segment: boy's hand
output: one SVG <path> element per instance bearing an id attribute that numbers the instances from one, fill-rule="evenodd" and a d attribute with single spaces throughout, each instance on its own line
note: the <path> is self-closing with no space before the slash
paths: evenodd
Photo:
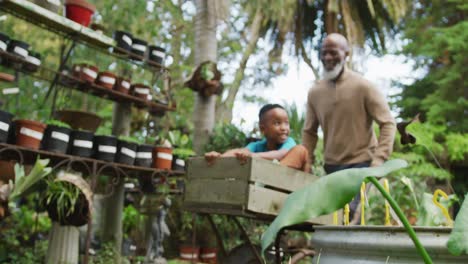
<path id="1" fill-rule="evenodd" d="M 205 159 L 208 165 L 210 166 L 214 164 L 215 160 L 221 156 L 221 154 L 220 153 L 215 151 L 210 151 L 212 152 L 205 153 Z"/>
<path id="2" fill-rule="evenodd" d="M 247 162 L 248 158 L 252 156 L 252 154 L 249 150 L 245 149 L 239 149 L 234 153 L 236 157 L 239 161 L 241 165 L 245 164 Z"/>

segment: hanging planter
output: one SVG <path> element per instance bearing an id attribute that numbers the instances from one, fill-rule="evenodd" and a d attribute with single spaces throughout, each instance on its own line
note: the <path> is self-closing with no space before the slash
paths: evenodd
<path id="1" fill-rule="evenodd" d="M 172 148 L 168 147 L 158 146 L 153 148 L 153 166 L 154 168 L 170 170 L 172 166 L 172 162 L 173 158 L 172 153 Z"/>
<path id="2" fill-rule="evenodd" d="M 118 77 L 114 86 L 113 89 L 117 91 L 125 94 L 129 94 L 129 93 L 131 86 L 130 79 L 126 79 L 122 77 Z"/>
<path id="3" fill-rule="evenodd" d="M 34 3 L 54 13 L 58 13 L 61 7 L 61 3 L 60 0 L 34 0 Z"/>
<path id="4" fill-rule="evenodd" d="M 134 142 L 131 142 L 120 137 L 117 143 L 117 152 L 115 160 L 117 163 L 121 163 L 129 165 L 133 165 L 135 162 L 138 144 Z"/>
<path id="5" fill-rule="evenodd" d="M 28 63 L 23 64 L 24 71 L 25 70 L 29 72 L 36 72 L 41 64 L 41 57 L 40 53 L 32 51 L 30 51 L 26 59 L 26 60 Z"/>
<path id="6" fill-rule="evenodd" d="M 123 53 L 125 54 L 130 52 L 132 48 L 132 34 L 129 33 L 124 31 L 115 31 L 113 35 L 113 37 L 117 44 L 117 49 L 116 47 L 113 51 L 116 53 Z"/>
<path id="7" fill-rule="evenodd" d="M 10 39 L 6 34 L 0 33 L 0 50 L 2 51 L 6 51 L 8 46 L 8 43 Z"/>
<path id="8" fill-rule="evenodd" d="M 138 146 L 135 161 L 135 166 L 150 167 L 151 167 L 152 163 L 152 159 L 153 157 L 152 152 L 153 146 L 151 145 L 143 144 Z"/>
<path id="9" fill-rule="evenodd" d="M 62 122 L 56 120 L 52 120 L 47 123 L 47 127 L 44 133 L 44 136 L 41 143 L 41 149 L 48 151 L 60 153 L 64 154 L 67 153 L 68 147 L 69 146 L 71 129 L 68 125 Z"/>
<path id="10" fill-rule="evenodd" d="M 79 130 L 84 130 L 88 131 L 95 132 L 99 126 L 102 120 L 102 118 L 97 115 L 93 113 L 83 111 L 75 110 L 60 110 L 54 112 L 54 117 L 59 120 L 71 126 L 72 129 Z"/>
<path id="11" fill-rule="evenodd" d="M 91 20 L 91 17 L 94 13 L 96 9 L 94 5 L 84 0 L 65 0 L 65 16 L 69 19 L 78 23 L 86 27 L 90 24 Z"/>
<path id="12" fill-rule="evenodd" d="M 133 95 L 139 98 L 146 100 L 148 100 L 148 96 L 150 93 L 150 88 L 149 86 L 144 84 L 139 83 L 137 84 L 133 84 L 132 89 Z"/>
<path id="13" fill-rule="evenodd" d="M 0 142 L 3 143 L 7 142 L 11 125 L 13 116 L 11 113 L 4 111 L 0 110 Z"/>
<path id="14" fill-rule="evenodd" d="M 117 141 L 116 137 L 112 136 L 100 135 L 94 137 L 94 153 L 95 158 L 101 160 L 110 162 L 114 162 L 115 156 L 117 152 Z"/>
<path id="15" fill-rule="evenodd" d="M 81 226 L 87 224 L 91 216 L 92 208 L 92 193 L 91 189 L 84 179 L 76 175 L 67 173 L 53 180 L 49 180 L 45 201 L 49 217 L 54 221 L 64 225 Z"/>
<path id="16" fill-rule="evenodd" d="M 73 155 L 84 157 L 91 157 L 93 154 L 93 143 L 94 135 L 92 132 L 86 131 L 73 130 L 70 135 L 70 154 Z"/>
<path id="17" fill-rule="evenodd" d="M 130 56 L 131 59 L 139 61 L 143 61 L 147 48 L 147 42 L 143 40 L 137 38 L 133 38 L 132 40 L 132 44 Z"/>
<path id="18" fill-rule="evenodd" d="M 148 56 L 149 61 L 157 64 L 162 65 L 165 57 L 165 49 L 157 46 L 152 45 L 147 48 L 149 49 Z"/>
<path id="19" fill-rule="evenodd" d="M 111 89 L 112 89 L 116 82 L 116 75 L 110 72 L 106 71 L 102 72 L 100 72 L 96 80 L 96 84 L 97 84 L 106 88 Z"/>
<path id="20" fill-rule="evenodd" d="M 46 125 L 42 123 L 36 121 L 20 119 L 15 121 L 16 125 L 16 145 L 29 148 L 35 149 L 39 149 Z"/>

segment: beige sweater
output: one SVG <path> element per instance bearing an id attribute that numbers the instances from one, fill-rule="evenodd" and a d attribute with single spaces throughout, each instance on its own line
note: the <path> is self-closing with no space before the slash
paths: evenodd
<path id="1" fill-rule="evenodd" d="M 394 119 L 391 115 L 388 104 L 384 98 L 374 86 L 357 73 L 346 69 L 336 82 L 325 80 L 320 81 L 308 92 L 307 110 L 303 133 L 302 143 L 309 151 L 311 162 L 315 160 L 314 153 L 317 142 L 317 132 L 319 125 L 322 129 L 324 134 L 324 156 L 326 164 L 337 165 L 357 163 L 367 161 L 372 161 L 371 166 L 377 166 L 381 164 L 388 158 L 392 151 L 396 127 Z M 373 121 L 376 121 L 380 128 L 380 135 L 377 141 L 373 128 Z"/>

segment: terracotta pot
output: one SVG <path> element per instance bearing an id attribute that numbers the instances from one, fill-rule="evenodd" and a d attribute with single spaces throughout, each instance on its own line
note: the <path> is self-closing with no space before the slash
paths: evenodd
<path id="1" fill-rule="evenodd" d="M 12 161 L 0 160 L 0 182 L 3 182 L 4 184 L 8 184 L 11 179 L 14 183 L 15 178 L 15 174 L 14 167 L 16 163 L 16 161 Z"/>
<path id="2" fill-rule="evenodd" d="M 82 25 L 87 27 L 90 23 L 91 19 L 91 17 L 94 13 L 96 9 L 94 5 L 84 0 L 66 0 L 65 3 L 65 16 L 69 19 L 74 21 Z"/>
<path id="3" fill-rule="evenodd" d="M 60 110 L 54 112 L 54 117 L 59 120 L 70 125 L 72 129 L 80 129 L 95 132 L 99 126 L 102 120 L 99 116 L 93 113 L 83 111 L 75 110 Z"/>
<path id="4" fill-rule="evenodd" d="M 194 247 L 187 245 L 182 245 L 181 247 L 180 245 L 179 251 L 180 255 L 179 256 L 182 260 L 197 261 L 199 260 L 200 247 L 196 246 Z"/>
<path id="5" fill-rule="evenodd" d="M 81 64 L 81 68 L 80 77 L 81 80 L 86 81 L 93 83 L 96 79 L 98 75 L 99 69 L 95 66 L 87 64 Z"/>
<path id="6" fill-rule="evenodd" d="M 126 79 L 121 77 L 118 77 L 114 86 L 113 89 L 117 91 L 125 94 L 129 94 L 130 89 L 131 87 L 131 83 L 130 79 Z"/>
<path id="7" fill-rule="evenodd" d="M 217 262 L 217 248 L 213 247 L 202 247 L 200 250 L 200 258 L 202 263 L 207 263 L 216 264 Z"/>
<path id="8" fill-rule="evenodd" d="M 153 148 L 153 166 L 154 168 L 171 170 L 172 165 L 172 158 L 173 160 L 172 152 L 172 148 L 166 147 L 162 147 L 158 146 L 158 147 Z"/>
<path id="9" fill-rule="evenodd" d="M 16 120 L 16 145 L 30 148 L 35 149 L 39 149 L 46 125 L 42 123 L 36 121 L 28 120 Z"/>
<path id="10" fill-rule="evenodd" d="M 138 83 L 139 84 L 133 84 L 132 89 L 133 95 L 137 97 L 142 99 L 147 100 L 148 96 L 150 92 L 150 87 L 146 85 Z"/>
<path id="11" fill-rule="evenodd" d="M 0 33 L 0 50 L 5 51 L 7 50 L 8 43 L 10 39 L 6 34 Z"/>
<path id="12" fill-rule="evenodd" d="M 110 72 L 104 71 L 105 72 L 100 72 L 96 80 L 96 84 L 97 84 L 106 88 L 111 89 L 112 89 L 116 82 L 116 75 Z"/>

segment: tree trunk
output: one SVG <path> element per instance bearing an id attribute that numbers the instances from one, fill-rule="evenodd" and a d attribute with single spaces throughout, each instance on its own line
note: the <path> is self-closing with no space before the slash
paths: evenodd
<path id="1" fill-rule="evenodd" d="M 203 62 L 208 60 L 216 62 L 217 58 L 216 19 L 216 0 L 195 0 L 196 11 L 196 15 L 194 19 L 195 27 L 195 48 L 194 52 L 196 66 Z M 214 95 L 204 98 L 197 93 L 196 95 L 193 115 L 194 129 L 195 127 L 193 145 L 195 152 L 202 154 L 204 146 L 208 140 L 208 135 L 212 130 L 214 126 L 215 116 L 215 110 L 216 96 Z"/>
<path id="2" fill-rule="evenodd" d="M 124 201 L 124 178 L 119 176 L 119 181 L 115 187 L 114 185 L 114 190 L 111 196 L 104 201 L 104 206 L 103 227 L 102 238 L 104 242 L 109 242 L 113 244 L 115 252 L 117 252 L 114 263 L 121 263 L 121 257 L 120 255 L 122 243 L 122 216 Z M 130 132 L 131 112 L 131 104 L 115 103 L 113 117 L 113 130 L 112 128 L 113 135 L 120 136 L 128 136 Z"/>
<path id="3" fill-rule="evenodd" d="M 262 23 L 264 16 L 259 6 L 256 11 L 255 16 L 250 27 L 249 41 L 244 51 L 241 59 L 240 64 L 235 74 L 235 78 L 233 82 L 229 87 L 228 95 L 225 101 L 220 104 L 216 110 L 216 122 L 225 122 L 230 123 L 232 119 L 232 114 L 234 102 L 237 95 L 243 79 L 244 79 L 244 74 L 247 62 L 255 50 L 259 38 L 259 34 L 262 27 Z"/>

